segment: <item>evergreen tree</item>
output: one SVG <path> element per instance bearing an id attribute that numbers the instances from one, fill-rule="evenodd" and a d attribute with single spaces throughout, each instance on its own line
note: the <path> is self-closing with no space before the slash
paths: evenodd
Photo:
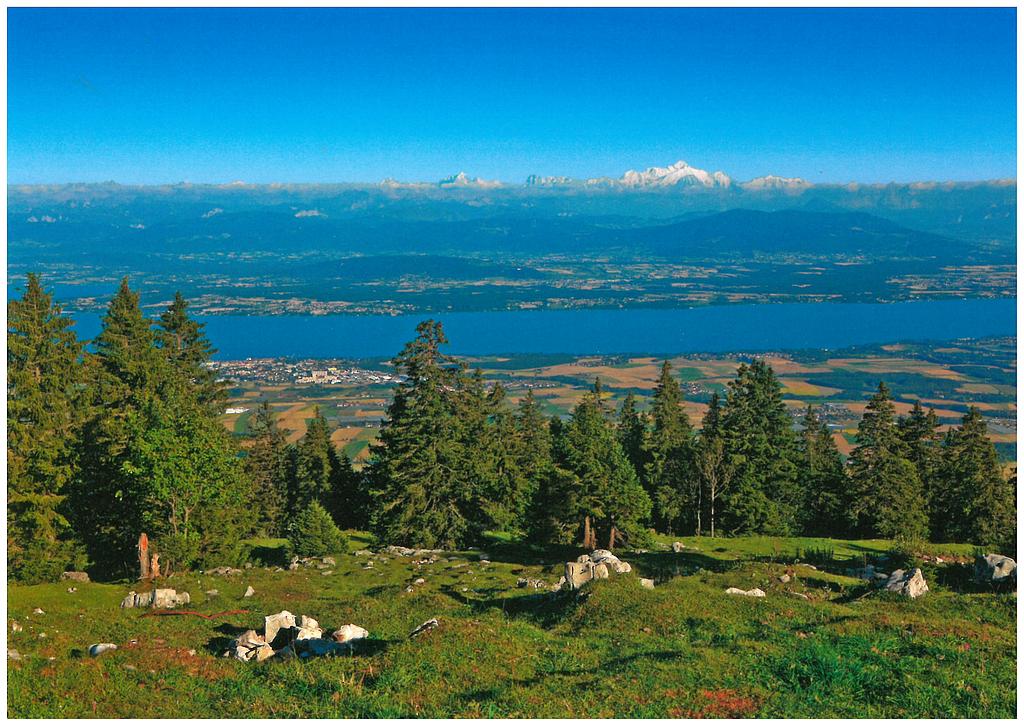
<path id="1" fill-rule="evenodd" d="M 61 309 L 43 289 L 38 275 L 29 274 L 24 296 L 8 303 L 7 359 L 8 403 L 7 411 L 8 539 L 8 572 L 14 578 L 26 581 L 52 580 L 79 559 L 81 550 L 63 510 L 66 489 L 75 469 L 75 437 L 80 418 L 82 367 L 80 363 L 81 346 L 71 328 L 73 322 L 61 314 Z"/>
<path id="2" fill-rule="evenodd" d="M 678 381 L 672 374 L 670 362 L 664 361 L 652 400 L 651 415 L 653 426 L 647 440 L 644 483 L 649 496 L 655 503 L 655 526 L 672 532 L 692 531 L 696 525 L 697 489 L 699 485 L 692 470 L 692 456 L 693 432 L 683 406 L 683 395 Z"/>
<path id="3" fill-rule="evenodd" d="M 849 525 L 849 486 L 842 457 L 827 426 L 819 417 L 813 406 L 808 405 L 803 422 L 803 429 L 799 438 L 799 471 L 803 489 L 807 496 L 802 518 L 804 533 L 817 536 L 835 537 L 845 532 Z"/>
<path id="4" fill-rule="evenodd" d="M 132 291 L 124 278 L 103 319 L 101 332 L 93 342 L 94 351 L 85 357 L 89 412 L 79 438 L 80 464 L 70 488 L 69 500 L 72 524 L 83 535 L 90 557 L 102 573 L 124 574 L 134 570 L 136 541 L 145 524 L 144 502 L 134 496 L 124 467 L 131 436 L 135 433 L 129 423 L 155 399 L 174 387 L 165 356 L 157 349 L 151 324 L 142 314 L 137 293 Z"/>
<path id="5" fill-rule="evenodd" d="M 140 533 L 145 531 L 168 566 L 186 566 L 230 556 L 237 548 L 238 538 L 251 532 L 254 524 L 243 519 L 243 504 L 251 495 L 235 443 L 219 420 L 219 408 L 214 408 L 163 345 L 139 306 L 139 295 L 131 291 L 125 279 L 111 302 L 100 333 L 93 345 L 95 352 L 86 358 L 91 408 L 80 437 L 81 465 L 74 480 L 71 497 L 74 526 L 83 533 L 91 555 L 105 574 L 125 574 L 135 571 L 136 543 Z"/>
<path id="6" fill-rule="evenodd" d="M 906 457 L 914 464 L 921 483 L 926 506 L 930 519 L 930 530 L 935 531 L 939 530 L 939 523 L 935 521 L 932 515 L 936 512 L 937 508 L 933 502 L 939 495 L 937 489 L 939 485 L 938 477 L 941 464 L 941 447 L 943 438 L 940 434 L 938 418 L 932 408 L 926 414 L 919 402 L 915 401 L 912 411 L 908 416 L 900 419 L 898 423 L 899 435 L 905 446 Z"/>
<path id="7" fill-rule="evenodd" d="M 263 401 L 249 420 L 249 444 L 245 461 L 245 469 L 258 505 L 259 520 L 255 525 L 265 536 L 282 536 L 285 532 L 285 522 L 288 510 L 288 492 L 290 476 L 288 449 L 284 432 L 277 425 L 276 418 L 267 401 Z"/>
<path id="8" fill-rule="evenodd" d="M 726 402 L 721 414 L 721 428 L 726 458 L 733 470 L 733 482 L 724 502 L 723 520 L 730 532 L 770 534 L 786 536 L 798 531 L 800 509 L 803 503 L 795 462 L 797 457 L 795 437 L 791 419 L 782 400 L 781 387 L 772 369 L 765 361 L 759 359 L 739 366 L 736 379 L 729 383 Z"/>
<path id="9" fill-rule="evenodd" d="M 252 532 L 254 523 L 243 519 L 241 513 L 249 510 L 249 492 L 234 442 L 221 423 L 193 399 L 174 394 L 166 398 L 150 398 L 140 410 L 128 415 L 126 447 L 121 460 L 122 480 L 125 486 L 124 500 L 131 502 L 129 511 L 137 513 L 136 526 L 148 533 L 161 557 L 166 572 L 207 562 L 230 553 L 238 539 Z"/>
<path id="10" fill-rule="evenodd" d="M 561 495 L 572 506 L 566 514 L 578 525 L 580 539 L 584 547 L 593 548 L 600 543 L 612 548 L 620 538 L 635 545 L 644 541 L 646 536 L 644 524 L 650 514 L 651 502 L 616 437 L 614 429 L 605 418 L 599 401 L 600 389 L 596 384 L 592 391 L 584 395 L 567 422 L 559 428 L 554 444 L 554 458 L 559 471 L 552 477 L 553 491 L 546 492 L 548 497 Z"/>
<path id="11" fill-rule="evenodd" d="M 522 474 L 529 483 L 530 488 L 535 491 L 539 488 L 541 482 L 553 466 L 552 451 L 552 439 L 549 421 L 543 415 L 539 404 L 531 389 L 520 401 L 515 418 L 515 424 L 519 439 L 518 458 L 518 466 Z"/>
<path id="12" fill-rule="evenodd" d="M 407 378 L 396 387 L 380 432 L 380 441 L 372 450 L 369 474 L 375 507 L 372 517 L 372 529 L 381 542 L 411 546 L 453 548 L 467 545 L 477 539 L 485 523 L 474 520 L 480 511 L 479 490 L 466 477 L 465 423 L 457 420 L 465 375 L 464 366 L 439 351 L 447 341 L 440 323 L 428 319 L 417 326 L 417 335 L 394 360 L 395 367 Z"/>
<path id="13" fill-rule="evenodd" d="M 987 425 L 979 410 L 972 406 L 962 420 L 960 427 L 950 432 L 942 452 L 941 470 L 938 477 L 942 485 L 934 499 L 936 528 L 935 537 L 940 540 L 1002 546 L 1015 539 L 1016 517 L 1016 502 L 1014 488 L 1002 472 L 997 451 L 988 436 Z"/>
<path id="14" fill-rule="evenodd" d="M 623 401 L 619 410 L 617 426 L 617 436 L 622 447 L 637 474 L 638 479 L 644 476 L 647 463 L 647 415 L 637 409 L 636 396 L 630 391 Z"/>
<path id="15" fill-rule="evenodd" d="M 532 463 L 531 458 L 538 455 L 543 456 L 543 452 L 531 452 L 526 450 L 527 444 L 526 436 L 515 413 L 507 404 L 505 387 L 495 383 L 485 401 L 489 419 L 485 429 L 486 446 L 480 458 L 487 464 L 484 474 L 485 489 L 483 497 L 484 509 L 490 528 L 503 531 L 524 532 L 528 507 L 537 489 L 537 482 L 523 466 Z"/>
<path id="16" fill-rule="evenodd" d="M 335 467 L 340 464 L 330 438 L 331 431 L 318 406 L 314 410 L 314 417 L 307 422 L 307 431 L 296 445 L 289 499 L 289 507 L 293 517 L 304 510 L 312 503 L 317 502 L 326 509 L 330 506 L 335 480 Z"/>
<path id="17" fill-rule="evenodd" d="M 215 374 L 207 365 L 216 351 L 203 332 L 203 325 L 188 316 L 188 303 L 178 291 L 171 304 L 161 316 L 155 333 L 157 341 L 171 365 L 172 370 L 178 373 L 186 383 L 194 387 L 194 395 L 201 403 L 209 405 L 218 416 L 221 412 L 227 394 L 224 385 L 216 380 Z"/>
<path id="18" fill-rule="evenodd" d="M 887 538 L 925 538 L 928 534 L 928 519 L 924 502 L 924 494 L 916 468 L 907 457 L 907 448 L 899 434 L 894 408 L 888 387 L 882 382 L 870 400 L 858 428 L 857 445 L 850 457 L 850 470 L 852 490 L 852 514 L 855 533 L 864 536 L 879 536 Z"/>
<path id="19" fill-rule="evenodd" d="M 704 510 L 708 511 L 708 519 L 711 537 L 716 536 L 716 526 L 719 513 L 718 504 L 729 488 L 733 475 L 733 466 L 726 456 L 721 429 L 721 412 L 719 395 L 715 391 L 710 399 L 708 408 L 702 420 L 702 427 L 696 443 L 694 459 L 697 478 L 696 534 L 701 536 Z"/>

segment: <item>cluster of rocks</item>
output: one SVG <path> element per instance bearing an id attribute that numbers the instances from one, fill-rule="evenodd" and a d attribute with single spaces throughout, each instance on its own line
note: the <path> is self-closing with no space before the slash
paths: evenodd
<path id="1" fill-rule="evenodd" d="M 68 580 L 76 582 L 86 583 L 90 582 L 89 576 L 86 572 L 76 571 L 64 571 L 61 576 L 60 580 Z"/>
<path id="2" fill-rule="evenodd" d="M 234 568 L 226 566 L 220 566 L 207 571 L 206 574 L 221 576 L 226 576 L 243 574 L 243 570 L 238 568 Z"/>
<path id="3" fill-rule="evenodd" d="M 848 568 L 845 572 L 846 576 L 869 581 L 880 585 L 889 579 L 889 574 L 883 571 L 878 570 L 874 565 L 869 564 L 859 568 Z"/>
<path id="4" fill-rule="evenodd" d="M 291 560 L 288 567 L 289 570 L 297 570 L 302 567 L 313 568 L 320 570 L 327 570 L 328 568 L 336 566 L 336 560 L 332 557 L 328 556 L 320 557 L 299 557 L 295 556 Z"/>
<path id="5" fill-rule="evenodd" d="M 573 562 L 566 562 L 564 568 L 564 574 L 553 590 L 571 591 L 578 590 L 588 582 L 599 579 L 608 579 L 610 572 L 621 574 L 631 572 L 632 568 L 630 564 L 621 560 L 607 550 L 596 550 L 591 553 L 582 555 Z"/>
<path id="6" fill-rule="evenodd" d="M 286 610 L 265 617 L 264 634 L 259 634 L 254 630 L 246 631 L 232 642 L 229 650 L 224 653 L 225 657 L 233 657 L 244 662 L 254 661 L 261 662 L 275 656 L 280 658 L 293 657 L 305 658 L 325 656 L 334 656 L 351 653 L 370 634 L 365 629 L 353 624 L 346 625 L 333 632 L 329 638 L 324 638 L 324 630 L 315 619 L 304 615 L 296 616 Z"/>
<path id="7" fill-rule="evenodd" d="M 167 609 L 189 604 L 191 600 L 188 592 L 177 593 L 174 589 L 160 588 L 150 592 L 138 593 L 132 591 L 121 601 L 120 608 L 131 608 L 150 607 L 160 609 Z"/>
<path id="8" fill-rule="evenodd" d="M 671 548 L 674 553 L 681 553 L 687 550 L 699 551 L 697 547 L 690 547 L 678 541 L 672 542 Z"/>
<path id="9" fill-rule="evenodd" d="M 394 545 L 389 545 L 382 551 L 393 556 L 408 557 L 418 557 L 422 558 L 431 555 L 436 555 L 442 552 L 442 550 L 436 549 L 417 549 Z"/>
<path id="10" fill-rule="evenodd" d="M 540 589 L 544 589 L 548 587 L 547 584 L 543 580 L 530 578 L 519 578 L 517 581 L 517 588 Z"/>

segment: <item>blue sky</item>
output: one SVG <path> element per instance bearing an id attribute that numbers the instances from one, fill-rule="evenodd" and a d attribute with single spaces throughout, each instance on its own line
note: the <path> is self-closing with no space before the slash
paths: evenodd
<path id="1" fill-rule="evenodd" d="M 1011 9 L 669 10 L 17 9 L 8 10 L 8 175 L 11 183 L 117 180 L 124 183 L 207 182 L 434 180 L 460 170 L 485 178 L 520 181 L 530 173 L 599 176 L 681 160 L 742 179 L 769 173 L 833 182 L 1016 177 L 1016 11 Z"/>

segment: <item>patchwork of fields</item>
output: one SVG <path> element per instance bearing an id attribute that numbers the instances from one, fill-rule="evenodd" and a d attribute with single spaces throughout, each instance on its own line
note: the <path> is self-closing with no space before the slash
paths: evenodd
<path id="1" fill-rule="evenodd" d="M 892 388 L 898 414 L 907 414 L 915 401 L 935 410 L 944 428 L 957 424 L 970 405 L 978 407 L 987 418 L 991 437 L 1005 460 L 1016 459 L 1016 339 L 1011 338 L 928 345 L 898 345 L 868 346 L 839 351 L 763 352 L 782 382 L 785 400 L 797 421 L 808 402 L 820 407 L 820 413 L 833 430 L 838 447 L 846 455 L 852 450 L 857 424 L 870 395 L 882 379 Z M 498 356 L 469 359 L 470 365 L 481 368 L 486 378 L 505 385 L 513 402 L 532 389 L 549 415 L 566 415 L 597 376 L 615 405 L 629 392 L 649 396 L 657 381 L 661 360 L 653 357 L 603 356 Z M 259 400 L 267 398 L 293 442 L 300 437 L 318 405 L 334 429 L 333 439 L 358 463 L 365 460 L 390 397 L 390 387 L 382 385 L 266 385 L 249 382 L 232 389 L 231 407 L 250 410 L 225 416 L 225 425 L 237 434 L 244 434 L 248 417 Z M 723 356 L 684 355 L 669 359 L 685 387 L 687 412 L 697 426 L 713 391 L 723 394 L 738 365 L 752 354 Z M 386 361 L 362 361 L 365 366 L 387 368 Z"/>

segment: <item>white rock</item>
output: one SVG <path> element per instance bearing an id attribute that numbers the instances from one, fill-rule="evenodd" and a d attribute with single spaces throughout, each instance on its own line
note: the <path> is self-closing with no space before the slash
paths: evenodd
<path id="1" fill-rule="evenodd" d="M 435 617 L 421 624 L 411 632 L 409 637 L 413 638 L 425 632 L 435 629 L 439 626 L 439 622 Z"/>
<path id="2" fill-rule="evenodd" d="M 974 566 L 975 580 L 980 584 L 996 584 L 1016 581 L 1016 563 L 1012 558 L 996 554 L 989 554 L 976 557 Z"/>
<path id="3" fill-rule="evenodd" d="M 909 571 L 899 570 L 894 571 L 889 577 L 884 586 L 887 591 L 894 592 L 913 599 L 928 592 L 928 588 L 922 572 L 919 568 L 915 568 Z"/>
<path id="4" fill-rule="evenodd" d="M 255 590 L 250 586 L 247 586 L 247 588 L 243 596 L 244 597 L 251 597 L 255 594 Z"/>
<path id="5" fill-rule="evenodd" d="M 361 640 L 369 637 L 369 632 L 365 629 L 359 626 L 352 624 L 347 624 L 335 631 L 332 635 L 334 641 L 340 643 L 346 643 Z"/>
<path id="6" fill-rule="evenodd" d="M 280 630 L 294 628 L 296 624 L 294 615 L 288 611 L 284 610 L 275 614 L 265 616 L 265 624 L 264 633 L 265 641 L 270 644 L 274 644 L 277 639 L 278 634 Z"/>
<path id="7" fill-rule="evenodd" d="M 639 579 L 641 586 L 647 589 L 651 589 L 651 590 L 655 589 L 655 584 L 653 579 L 641 578 Z"/>
<path id="8" fill-rule="evenodd" d="M 117 649 L 117 645 L 113 643 L 98 643 L 90 646 L 88 650 L 90 656 L 96 657 L 105 652 Z"/>
<path id="9" fill-rule="evenodd" d="M 756 588 L 746 591 L 734 587 L 730 587 L 725 591 L 727 594 L 734 595 L 763 598 L 767 595 L 758 588 Z"/>

